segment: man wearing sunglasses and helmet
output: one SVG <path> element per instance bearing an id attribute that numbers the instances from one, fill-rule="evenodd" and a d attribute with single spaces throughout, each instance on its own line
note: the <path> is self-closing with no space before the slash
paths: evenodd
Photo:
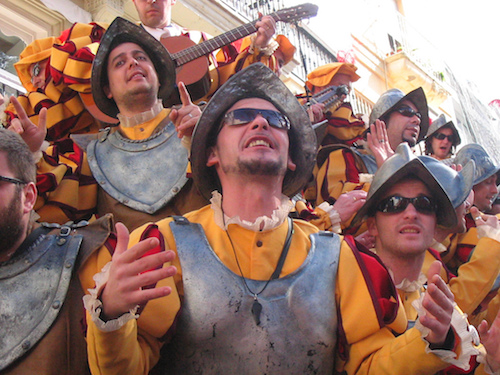
<path id="1" fill-rule="evenodd" d="M 475 328 L 468 325 L 467 316 L 455 305 L 453 293 L 439 274 L 442 270 L 442 264 L 438 260 L 428 266 L 427 274 L 423 274 L 423 266 L 427 251 L 433 240 L 437 226 L 451 228 L 457 225 L 457 218 L 454 208 L 458 201 L 464 200 L 470 190 L 471 178 L 474 168 L 469 168 L 465 176 L 449 171 L 445 165 L 433 165 L 415 156 L 406 143 L 400 145 L 396 148 L 396 153 L 385 162 L 374 176 L 366 201 L 353 220 L 353 225 L 357 225 L 361 220 L 366 219 L 369 232 L 375 237 L 375 252 L 390 270 L 408 321 L 408 327 L 416 327 L 425 340 L 434 339 L 437 332 L 441 334 L 440 345 L 428 344 L 428 350 L 444 357 L 453 365 L 468 371 L 470 367 L 469 358 L 459 355 L 455 358 L 449 357 L 442 349 L 460 348 L 459 352 L 482 356 L 480 360 L 484 361 L 483 354 L 478 350 L 479 338 L 474 338 Z M 488 361 L 492 366 L 499 360 L 493 356 L 497 348 L 487 341 Z M 427 302 L 430 297 L 439 305 L 438 309 L 423 313 L 422 308 Z M 420 326 L 431 317 L 436 319 L 435 331 L 430 332 Z M 446 191 L 434 173 L 446 175 L 456 186 L 450 182 L 446 184 Z M 480 328 L 481 337 L 487 338 L 487 324 L 483 322 Z M 470 306 L 472 297 L 467 295 L 468 300 L 460 300 Z M 454 189 L 451 196 L 447 193 L 450 188 Z M 494 275 L 489 286 L 493 285 L 495 279 Z M 500 316 L 494 324 L 500 324 Z"/>
<path id="2" fill-rule="evenodd" d="M 308 116 L 294 96 L 271 70 L 260 64 L 254 64 L 234 76 L 222 86 L 205 108 L 193 135 L 191 157 L 194 181 L 204 196 L 212 199 L 210 205 L 181 217 L 168 218 L 153 224 L 147 224 L 133 232 L 126 252 L 128 237 L 122 226 L 118 226 L 118 244 L 113 256 L 106 250 L 94 257 L 85 271 L 84 287 L 95 287 L 84 301 L 90 315 L 88 337 L 91 367 L 121 373 L 146 373 L 159 361 L 155 369 L 160 373 L 193 373 L 201 367 L 211 373 L 243 373 L 330 374 L 335 371 L 349 374 L 359 372 L 405 374 L 414 371 L 433 373 L 448 365 L 433 354 L 427 354 L 419 333 L 409 330 L 417 338 L 405 358 L 391 349 L 396 345 L 407 346 L 407 335 L 396 337 L 393 333 L 406 331 L 406 322 L 398 305 L 395 288 L 386 269 L 372 253 L 358 251 L 352 238 L 345 240 L 333 233 L 318 233 L 318 229 L 305 221 L 290 219 L 288 215 L 293 206 L 290 200 L 305 184 L 313 168 L 316 151 L 316 139 Z M 152 248 L 157 252 L 145 257 L 140 257 Z M 365 326 L 366 316 L 374 318 Z"/>
<path id="3" fill-rule="evenodd" d="M 371 133 L 368 133 L 364 148 L 338 145 L 327 145 L 318 150 L 317 167 L 314 172 L 315 180 L 313 186 L 308 188 L 304 194 L 306 200 L 312 202 L 320 216 L 324 217 L 323 211 L 328 212 L 329 219 L 322 229 L 337 230 L 344 230 L 349 227 L 352 216 L 343 218 L 330 205 L 346 201 L 349 205 L 359 209 L 365 201 L 366 193 L 370 186 L 371 177 L 398 145 L 404 141 L 412 148 L 426 133 L 429 125 L 427 101 L 423 89 L 418 88 L 405 95 L 400 89 L 391 89 L 382 94 L 372 109 L 369 120 Z M 363 232 L 357 228 L 350 228 L 348 234 Z"/>

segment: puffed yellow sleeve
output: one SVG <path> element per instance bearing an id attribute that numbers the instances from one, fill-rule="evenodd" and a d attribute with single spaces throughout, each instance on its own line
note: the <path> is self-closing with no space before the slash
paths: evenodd
<path id="1" fill-rule="evenodd" d="M 139 318 L 130 320 L 124 325 L 118 329 L 110 332 L 105 332 L 99 329 L 87 312 L 88 329 L 87 334 L 87 344 L 90 368 L 93 374 L 107 375 L 112 374 L 147 374 L 156 364 L 160 357 L 160 350 L 180 309 L 180 300 L 173 277 L 171 277 L 158 282 L 156 286 L 169 286 L 173 289 L 170 295 L 150 301 L 139 309 Z M 104 248 L 94 254 L 86 263 L 84 268 L 79 272 L 83 288 L 94 288 L 93 276 L 97 273 L 111 260 L 111 252 L 109 248 Z M 155 236 L 159 238 L 162 250 L 168 249 L 168 244 L 163 241 L 163 236 L 155 224 L 147 224 L 131 233 L 129 244 L 129 248 L 144 238 Z M 169 266 L 169 262 L 163 266 Z"/>

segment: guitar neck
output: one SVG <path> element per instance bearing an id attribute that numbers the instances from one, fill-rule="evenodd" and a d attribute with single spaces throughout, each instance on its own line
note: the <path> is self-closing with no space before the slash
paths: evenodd
<path id="1" fill-rule="evenodd" d="M 251 34 L 257 31 L 255 24 L 258 21 L 253 21 L 210 39 L 196 45 L 172 54 L 172 57 L 178 67 L 198 58 L 207 55 L 216 50 L 233 42 Z M 283 9 L 268 15 L 276 21 L 292 22 L 307 17 L 314 16 L 317 14 L 318 6 L 310 3 L 306 3 L 301 5 L 285 9 Z"/>
<path id="2" fill-rule="evenodd" d="M 257 31 L 254 23 L 245 24 L 230 31 L 209 39 L 198 44 L 173 54 L 172 57 L 176 64 L 177 67 L 185 64 L 200 57 L 207 55 L 216 50 L 233 42 L 251 34 Z"/>

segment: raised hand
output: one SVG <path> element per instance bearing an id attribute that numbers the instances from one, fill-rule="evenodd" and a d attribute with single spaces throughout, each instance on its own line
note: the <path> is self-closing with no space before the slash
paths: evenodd
<path id="1" fill-rule="evenodd" d="M 430 333 L 426 336 L 426 340 L 431 344 L 440 345 L 444 344 L 451 325 L 451 319 L 454 307 L 454 298 L 453 294 L 442 278 L 438 275 L 442 264 L 438 261 L 434 261 L 431 265 L 427 273 L 428 282 L 426 291 L 422 303 L 425 313 L 423 316 L 419 316 L 420 323 L 425 327 L 429 329 Z"/>
<path id="2" fill-rule="evenodd" d="M 370 133 L 367 134 L 367 143 L 369 148 L 373 153 L 377 163 L 378 168 L 380 168 L 384 161 L 388 158 L 394 154 L 394 152 L 390 146 L 386 127 L 384 122 L 377 119 L 374 124 L 370 125 Z"/>
<path id="3" fill-rule="evenodd" d="M 256 47 L 261 48 L 268 46 L 271 39 L 275 33 L 276 27 L 276 22 L 272 17 L 268 16 L 262 16 L 262 13 L 259 12 L 259 17 L 260 19 L 256 22 L 255 27 L 257 28 L 257 32 L 254 44 Z"/>
<path id="4" fill-rule="evenodd" d="M 32 152 L 35 153 L 39 151 L 45 138 L 47 132 L 46 127 L 47 108 L 43 108 L 39 114 L 39 123 L 37 127 L 28 117 L 24 109 L 15 96 L 11 96 L 10 99 L 16 110 L 18 117 L 12 120 L 8 130 L 14 131 L 20 135 L 29 147 Z"/>
<path id="5" fill-rule="evenodd" d="M 500 369 L 500 310 L 497 315 L 490 328 L 488 330 L 488 324 L 484 319 L 478 327 L 478 331 L 482 342 L 487 352 L 486 360 L 491 370 L 496 374 Z"/>
<path id="6" fill-rule="evenodd" d="M 472 216 L 473 217 L 477 227 L 484 225 L 487 225 L 493 227 L 491 228 L 499 229 L 500 227 L 500 222 L 496 216 L 487 214 L 481 212 L 477 207 L 473 206 L 472 208 L 471 206 L 470 212 Z"/>
<path id="7" fill-rule="evenodd" d="M 355 190 L 341 194 L 333 205 L 333 207 L 339 214 L 342 224 L 344 224 L 363 206 L 366 201 L 367 192 L 363 190 Z"/>
<path id="8" fill-rule="evenodd" d="M 178 86 L 182 105 L 181 109 L 172 109 L 169 117 L 176 127 L 179 139 L 185 136 L 191 136 L 194 130 L 194 128 L 198 120 L 201 115 L 200 107 L 192 103 L 189 93 L 186 88 L 183 82 L 179 82 Z"/>
<path id="9" fill-rule="evenodd" d="M 326 118 L 325 117 L 324 113 L 325 105 L 322 103 L 313 103 L 315 104 L 311 104 L 307 110 L 307 112 L 312 123 L 315 124 L 321 121 Z"/>
<path id="10" fill-rule="evenodd" d="M 161 280 L 175 275 L 177 271 L 174 266 L 162 267 L 164 263 L 171 262 L 175 257 L 175 253 L 170 250 L 157 253 L 143 257 L 145 253 L 159 245 L 159 240 L 155 238 L 148 238 L 127 249 L 129 240 L 129 232 L 123 223 L 116 223 L 117 243 L 113 256 L 108 280 L 101 296 L 101 300 L 103 304 L 103 313 L 107 319 L 114 319 L 128 312 L 136 306 L 144 304 L 150 300 L 169 295 L 171 291 L 171 287 L 158 287 L 147 289 L 141 289 L 149 285 L 155 284 Z"/>

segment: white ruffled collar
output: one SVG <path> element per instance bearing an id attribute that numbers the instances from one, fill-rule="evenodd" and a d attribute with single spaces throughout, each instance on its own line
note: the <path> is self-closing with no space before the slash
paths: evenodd
<path id="1" fill-rule="evenodd" d="M 423 286 L 427 281 L 427 280 L 426 276 L 422 273 L 421 273 L 418 278 L 417 280 L 411 281 L 405 278 L 397 285 L 396 286 L 397 289 L 407 293 L 411 293 L 421 289 Z"/>
<path id="2" fill-rule="evenodd" d="M 263 231 L 273 229 L 281 225 L 288 216 L 294 205 L 288 197 L 284 195 L 281 196 L 280 206 L 274 210 L 270 218 L 267 216 L 259 216 L 253 223 L 241 219 L 237 216 L 231 218 L 224 214 L 222 208 L 222 195 L 217 191 L 213 191 L 211 200 L 210 198 L 211 207 L 214 212 L 214 218 L 215 222 L 221 229 L 226 230 L 230 224 L 236 224 L 246 229 L 254 231 L 261 231 L 261 225 Z"/>
<path id="3" fill-rule="evenodd" d="M 119 113 L 117 116 L 120 122 L 120 126 L 128 128 L 147 122 L 155 118 L 164 108 L 161 99 L 158 99 L 156 104 L 149 110 L 135 115 L 130 117 L 125 116 Z"/>

